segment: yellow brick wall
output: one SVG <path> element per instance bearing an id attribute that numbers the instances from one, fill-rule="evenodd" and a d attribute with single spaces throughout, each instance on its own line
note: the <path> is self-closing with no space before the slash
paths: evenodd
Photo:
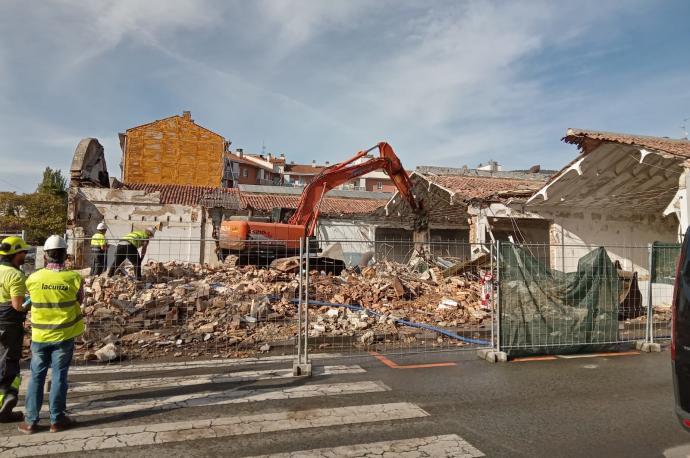
<path id="1" fill-rule="evenodd" d="M 145 125 L 127 130 L 127 135 L 125 151 L 123 181 L 132 183 L 175 184 L 216 187 L 221 186 L 223 167 L 224 138 L 180 116 L 174 116 Z"/>

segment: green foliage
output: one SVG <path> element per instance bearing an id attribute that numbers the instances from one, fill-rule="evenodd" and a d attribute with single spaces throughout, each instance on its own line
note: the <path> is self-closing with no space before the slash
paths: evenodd
<path id="1" fill-rule="evenodd" d="M 44 171 L 42 180 L 37 189 L 37 193 L 51 194 L 59 196 L 66 197 L 67 191 L 67 185 L 66 180 L 62 175 L 61 170 L 54 170 L 47 166 Z"/>
<path id="2" fill-rule="evenodd" d="M 22 227 L 22 220 L 21 216 L 23 212 L 23 197 L 13 192 L 0 192 L 0 232 L 11 233 L 21 231 Z"/>
<path id="3" fill-rule="evenodd" d="M 42 244 L 49 235 L 56 234 L 64 234 L 66 227 L 67 203 L 66 199 L 58 195 L 37 192 L 36 193 L 24 195 L 24 213 L 22 229 L 26 231 L 27 237 L 27 241 L 33 244 Z"/>
<path id="4" fill-rule="evenodd" d="M 11 192 L 0 192 L 0 232 L 14 232 L 25 231 L 27 242 L 35 245 L 43 243 L 47 237 L 53 234 L 64 234 L 66 227 L 67 203 L 67 194 L 66 183 L 60 171 L 46 168 L 42 181 L 35 193 L 21 195 Z"/>

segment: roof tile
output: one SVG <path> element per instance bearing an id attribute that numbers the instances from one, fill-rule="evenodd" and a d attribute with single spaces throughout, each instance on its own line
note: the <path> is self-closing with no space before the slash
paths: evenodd
<path id="1" fill-rule="evenodd" d="M 480 199 L 486 199 L 497 196 L 522 195 L 527 195 L 539 189 L 543 186 L 543 182 L 539 181 L 488 177 L 484 177 L 461 175 L 453 175 L 439 176 L 425 175 L 424 177 L 429 181 L 450 191 L 457 194 L 461 198 L 465 200 Z"/>
<path id="2" fill-rule="evenodd" d="M 675 139 L 619 133 L 570 128 L 562 140 L 567 143 L 576 144 L 586 154 L 597 147 L 603 141 L 638 146 L 668 153 L 686 158 L 690 158 L 690 141 L 683 139 Z"/>
<path id="3" fill-rule="evenodd" d="M 299 201 L 300 195 L 286 195 L 250 193 L 241 193 L 238 189 L 218 188 L 195 186 L 160 184 L 124 183 L 124 189 L 152 192 L 160 192 L 160 202 L 164 204 L 190 205 L 211 205 L 216 204 L 231 208 L 253 209 L 260 212 L 269 212 L 275 207 L 296 208 Z M 386 204 L 387 200 L 339 198 L 325 197 L 319 211 L 326 216 L 369 214 Z"/>

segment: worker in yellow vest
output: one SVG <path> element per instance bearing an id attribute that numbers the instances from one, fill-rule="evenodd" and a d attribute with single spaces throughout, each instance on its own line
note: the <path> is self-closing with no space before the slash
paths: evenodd
<path id="1" fill-rule="evenodd" d="M 155 229 L 151 227 L 142 230 L 136 230 L 131 232 L 123 237 L 118 244 L 113 262 L 108 271 L 108 277 L 111 277 L 119 266 L 127 260 L 131 262 L 135 269 L 136 280 L 142 279 L 141 269 L 141 265 L 146 253 L 150 238 L 155 234 Z M 141 254 L 138 252 L 141 248 Z"/>
<path id="2" fill-rule="evenodd" d="M 97 225 L 97 232 L 92 237 L 90 242 L 93 259 L 90 275 L 99 275 L 105 271 L 107 263 L 108 244 L 105 235 L 107 229 L 105 224 L 102 222 Z"/>
<path id="3" fill-rule="evenodd" d="M 25 284 L 26 278 L 23 272 L 19 268 L 23 264 L 29 247 L 20 237 L 13 236 L 3 239 L 0 245 L 0 422 L 8 422 L 21 421 L 23 417 L 22 412 L 13 412 L 18 400 L 18 392 L 21 381 L 20 372 L 20 361 L 22 353 L 24 330 L 23 326 L 28 308 L 24 303 L 26 288 Z"/>
<path id="4" fill-rule="evenodd" d="M 32 329 L 31 358 L 31 376 L 27 390 L 25 406 L 25 422 L 18 427 L 20 431 L 27 434 L 36 433 L 43 397 L 45 380 L 48 369 L 52 367 L 52 380 L 49 397 L 51 432 L 59 432 L 72 427 L 77 423 L 66 415 L 66 403 L 68 384 L 68 371 L 73 355 L 76 338 L 83 333 L 85 327 L 80 306 L 83 297 L 82 278 L 77 272 L 66 269 L 67 246 L 65 241 L 61 236 L 53 235 L 46 240 L 44 247 L 46 267 L 31 274 L 26 283 L 32 301 L 31 322 Z"/>

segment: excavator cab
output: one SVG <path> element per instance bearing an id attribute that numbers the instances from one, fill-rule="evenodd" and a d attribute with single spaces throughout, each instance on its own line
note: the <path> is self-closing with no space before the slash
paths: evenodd
<path id="1" fill-rule="evenodd" d="M 295 212 L 295 208 L 281 207 L 273 207 L 271 217 L 271 222 L 276 223 L 287 224 L 289 220 Z"/>

